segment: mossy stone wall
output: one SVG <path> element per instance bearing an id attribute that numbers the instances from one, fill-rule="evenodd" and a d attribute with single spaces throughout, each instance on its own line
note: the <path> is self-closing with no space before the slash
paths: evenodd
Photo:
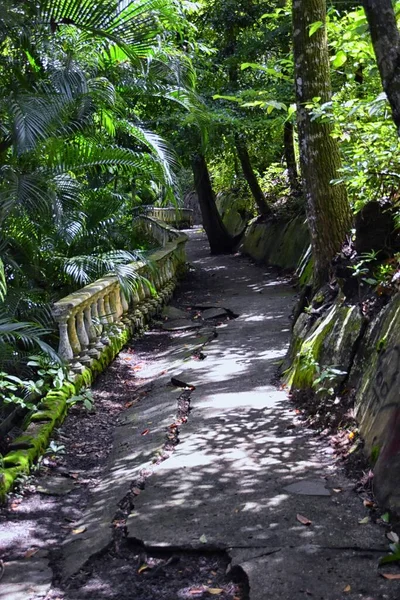
<path id="1" fill-rule="evenodd" d="M 309 247 L 310 239 L 307 223 L 303 216 L 298 216 L 290 220 L 261 222 L 256 219 L 252 220 L 247 227 L 244 237 L 239 248 L 240 251 L 250 256 L 258 262 L 265 263 L 289 270 L 296 270 L 302 257 Z"/>

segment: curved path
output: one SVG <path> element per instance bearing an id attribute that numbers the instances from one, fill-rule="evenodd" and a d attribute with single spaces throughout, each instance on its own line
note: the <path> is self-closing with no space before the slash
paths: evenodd
<path id="1" fill-rule="evenodd" d="M 149 474 L 144 490 L 136 496 L 126 522 L 128 538 L 142 542 L 147 548 L 209 551 L 217 549 L 227 552 L 233 567 L 239 567 L 248 577 L 250 600 L 295 600 L 305 598 L 332 600 L 350 598 L 368 600 L 399 598 L 398 582 L 388 582 L 377 576 L 377 559 L 388 549 L 383 530 L 370 523 L 358 524 L 369 513 L 353 490 L 354 483 L 346 479 L 336 467 L 330 452 L 314 432 L 303 427 L 286 393 L 271 383 L 288 346 L 294 293 L 290 286 L 271 270 L 257 266 L 239 255 L 210 257 L 204 234 L 194 229 L 190 234 L 188 258 L 194 268 L 174 303 L 178 311 L 168 311 L 164 327 L 174 331 L 169 348 L 140 376 L 154 380 L 145 402 L 122 413 L 102 479 L 81 517 L 84 534 L 67 538 L 63 546 L 63 576 L 67 578 L 76 573 L 92 555 L 105 549 L 112 539 L 110 524 L 116 514 L 118 503 L 127 494 L 132 483 L 147 469 Z M 161 446 L 182 398 L 191 405 L 190 415 L 181 419 L 179 443 L 170 457 L 154 467 L 154 457 Z M 171 386 L 171 377 L 177 386 Z"/>

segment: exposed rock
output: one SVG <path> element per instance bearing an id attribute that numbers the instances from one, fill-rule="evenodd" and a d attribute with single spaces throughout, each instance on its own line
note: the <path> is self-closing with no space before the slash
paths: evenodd
<path id="1" fill-rule="evenodd" d="M 399 394 L 400 374 L 400 294 L 397 294 L 390 303 L 370 324 L 362 340 L 351 375 L 351 382 L 357 385 L 356 398 L 356 417 L 360 425 L 360 431 L 365 443 L 365 449 L 375 464 L 374 471 L 375 491 L 379 500 L 393 510 L 400 512 L 400 489 L 398 484 L 400 471 L 400 398 Z"/>
<path id="2" fill-rule="evenodd" d="M 356 230 L 355 243 L 356 249 L 358 254 L 374 251 L 380 251 L 385 253 L 395 249 L 396 241 L 396 229 L 392 212 L 387 207 L 383 206 L 378 202 L 369 202 L 356 214 L 355 225 Z"/>

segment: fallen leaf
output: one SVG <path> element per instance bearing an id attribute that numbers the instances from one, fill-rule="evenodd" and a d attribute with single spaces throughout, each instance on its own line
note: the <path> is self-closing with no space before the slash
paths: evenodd
<path id="1" fill-rule="evenodd" d="M 385 513 L 380 517 L 383 522 L 388 523 L 389 523 L 390 519 L 390 514 L 387 512 Z"/>
<path id="2" fill-rule="evenodd" d="M 363 503 L 364 506 L 368 508 L 373 508 L 375 506 L 374 502 L 373 502 L 370 500 L 364 500 Z"/>
<path id="3" fill-rule="evenodd" d="M 136 487 L 135 487 L 131 489 L 132 494 L 133 494 L 137 496 L 138 495 L 141 493 L 141 489 L 140 489 Z"/>
<path id="4" fill-rule="evenodd" d="M 364 517 L 365 518 L 359 520 L 358 523 L 361 524 L 366 524 L 370 522 L 370 518 L 368 516 Z"/>
<path id="5" fill-rule="evenodd" d="M 146 570 L 150 569 L 150 566 L 146 564 L 144 564 L 139 567 L 138 572 L 139 574 Z"/>
<path id="6" fill-rule="evenodd" d="M 72 530 L 72 534 L 76 535 L 85 532 L 87 528 L 84 526 L 77 528 Z"/>
<path id="7" fill-rule="evenodd" d="M 223 591 L 223 589 L 221 588 L 208 588 L 206 591 L 213 595 L 218 595 L 222 593 Z"/>
<path id="8" fill-rule="evenodd" d="M 399 541 L 399 537 L 395 532 L 391 531 L 392 532 L 387 533 L 387 538 L 391 541 L 397 544 Z"/>
<path id="9" fill-rule="evenodd" d="M 145 430 L 141 432 L 142 437 L 143 436 L 148 434 L 150 430 L 149 429 L 145 429 Z"/>
<path id="10" fill-rule="evenodd" d="M 381 573 L 381 576 L 385 578 L 385 579 L 392 580 L 400 580 L 400 573 L 395 574 L 387 573 Z"/>
<path id="11" fill-rule="evenodd" d="M 206 535 L 204 533 L 199 539 L 200 542 L 206 544 L 208 540 L 207 539 Z"/>
<path id="12" fill-rule="evenodd" d="M 348 585 L 343 589 L 343 592 L 349 592 L 351 591 L 351 587 L 352 586 Z"/>
<path id="13" fill-rule="evenodd" d="M 355 436 L 355 433 L 354 432 L 350 432 L 348 435 L 348 439 L 351 440 L 353 440 Z"/>
<path id="14" fill-rule="evenodd" d="M 204 589 L 197 588 L 193 588 L 193 589 L 189 591 L 189 594 L 193 596 L 203 594 L 204 590 Z"/>
<path id="15" fill-rule="evenodd" d="M 341 493 L 343 490 L 340 488 L 333 488 L 333 491 L 336 493 Z"/>
<path id="16" fill-rule="evenodd" d="M 135 401 L 130 401 L 125 403 L 125 408 L 129 408 L 133 405 Z"/>
<path id="17" fill-rule="evenodd" d="M 312 521 L 310 520 L 306 517 L 300 514 L 297 514 L 296 517 L 298 521 L 304 525 L 308 526 L 312 524 Z"/>
<path id="18" fill-rule="evenodd" d="M 29 558 L 36 554 L 39 550 L 38 548 L 32 548 L 28 550 L 27 550 L 24 555 L 24 558 Z"/>
<path id="19" fill-rule="evenodd" d="M 70 477 L 74 479 L 78 479 L 79 475 L 80 474 L 76 473 L 71 472 L 69 473 L 69 477 Z"/>

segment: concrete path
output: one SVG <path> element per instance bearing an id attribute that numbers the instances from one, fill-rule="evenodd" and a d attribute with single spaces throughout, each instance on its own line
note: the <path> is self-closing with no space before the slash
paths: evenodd
<path id="1" fill-rule="evenodd" d="M 127 520 L 128 536 L 151 547 L 205 551 L 215 549 L 226 551 L 231 559 L 231 565 L 244 571 L 249 580 L 250 600 L 295 600 L 305 598 L 328 600 L 354 599 L 371 600 L 385 599 L 394 600 L 400 598 L 400 581 L 384 581 L 377 573 L 377 561 L 389 548 L 383 529 L 370 523 L 359 524 L 369 513 L 353 490 L 354 484 L 343 476 L 334 463 L 331 452 L 315 433 L 303 427 L 286 393 L 271 383 L 288 346 L 290 331 L 289 317 L 294 300 L 293 289 L 271 270 L 253 265 L 248 259 L 238 256 L 210 257 L 204 234 L 195 230 L 190 233 L 188 256 L 194 270 L 179 295 L 179 309 L 198 306 L 200 320 L 190 323 L 180 311 L 172 315 L 166 327 L 182 326 L 170 346 L 141 377 L 153 380 L 145 401 L 124 412 L 116 431 L 113 450 L 104 469 L 104 475 L 82 517 L 83 535 L 68 537 L 63 547 L 63 575 L 66 579 L 78 571 L 91 556 L 107 547 L 112 538 L 111 522 L 135 478 L 145 470 L 149 476 L 145 488 L 135 499 L 134 508 Z M 191 410 L 187 423 L 180 427 L 180 442 L 171 457 L 156 466 L 154 461 L 165 441 L 165 434 L 176 412 L 182 389 L 171 386 L 171 377 L 195 387 L 190 396 Z M 229 320 L 222 310 L 213 314 L 210 308 L 226 308 Z"/>
<path id="2" fill-rule="evenodd" d="M 335 468 L 330 451 L 313 432 L 300 426 L 285 392 L 277 389 L 271 382 L 280 360 L 284 357 L 289 339 L 289 317 L 294 299 L 292 289 L 273 274 L 237 256 L 210 257 L 203 236 L 193 235 L 188 255 L 198 274 L 199 288 L 193 290 L 193 297 L 203 293 L 210 306 L 222 306 L 237 314 L 237 318 L 217 328 L 218 336 L 204 350 L 206 357 L 203 361 L 189 365 L 179 373 L 181 379 L 197 387 L 191 398 L 192 410 L 188 424 L 182 430 L 178 447 L 173 456 L 162 464 L 148 481 L 145 492 L 138 497 L 134 512 L 128 520 L 128 535 L 141 540 L 148 546 L 179 548 L 218 548 L 228 551 L 234 565 L 239 565 L 249 577 L 250 600 L 294 599 L 310 597 L 337 600 L 342 597 L 363 598 L 397 598 L 398 592 L 377 576 L 377 559 L 387 546 L 383 532 L 371 524 L 358 524 L 368 512 L 348 481 Z M 298 515 L 312 521 L 309 525 L 301 524 Z"/>

